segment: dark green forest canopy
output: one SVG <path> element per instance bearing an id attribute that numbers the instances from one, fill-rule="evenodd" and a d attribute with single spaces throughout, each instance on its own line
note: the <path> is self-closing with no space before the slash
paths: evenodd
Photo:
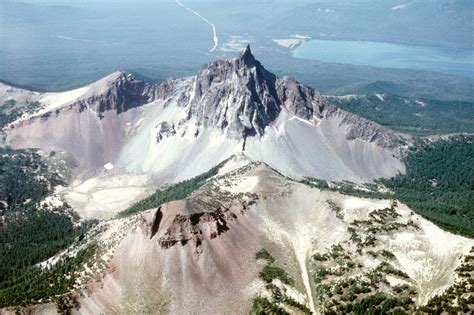
<path id="1" fill-rule="evenodd" d="M 65 185 L 64 180 L 54 171 L 50 169 L 45 157 L 41 155 L 35 150 L 15 150 L 8 148 L 0 148 L 0 216 L 2 227 L 0 231 L 0 307 L 11 305 L 25 304 L 39 298 L 46 298 L 50 296 L 66 292 L 71 281 L 56 279 L 58 286 L 49 286 L 50 276 L 57 277 L 59 273 L 54 270 L 44 271 L 34 265 L 52 256 L 68 246 L 90 228 L 93 222 L 84 222 L 77 224 L 75 213 L 68 206 L 56 207 L 45 207 L 40 201 L 50 194 L 56 185 Z M 57 268 L 72 268 L 69 262 L 57 264 Z"/>
<path id="2" fill-rule="evenodd" d="M 447 140 L 441 140 L 434 142 L 422 143 L 414 146 L 405 159 L 406 169 L 406 174 L 400 174 L 390 179 L 383 179 L 379 181 L 395 192 L 395 197 L 423 216 L 448 230 L 474 238 L 474 136 L 470 136 L 460 136 Z"/>

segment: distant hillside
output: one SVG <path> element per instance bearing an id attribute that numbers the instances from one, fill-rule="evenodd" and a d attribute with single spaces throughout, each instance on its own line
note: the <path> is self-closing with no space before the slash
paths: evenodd
<path id="1" fill-rule="evenodd" d="M 369 95 L 340 96 L 326 97 L 330 102 L 343 109 L 379 123 L 390 128 L 413 134 L 433 134 L 466 132 L 470 133 L 474 132 L 474 120 L 470 119 L 474 116 L 474 103 L 470 102 L 448 101 L 444 101 L 406 98 L 391 94 L 367 94 Z"/>

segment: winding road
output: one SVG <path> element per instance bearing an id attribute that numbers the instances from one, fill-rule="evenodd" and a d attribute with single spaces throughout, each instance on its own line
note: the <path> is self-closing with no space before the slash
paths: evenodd
<path id="1" fill-rule="evenodd" d="M 212 29 L 213 33 L 213 39 L 214 45 L 211 49 L 210 52 L 213 52 L 218 46 L 219 41 L 218 38 L 216 28 L 214 24 L 212 23 L 206 18 L 197 12 L 186 6 L 182 4 L 180 0 L 175 0 L 178 5 L 190 12 L 198 17 L 206 23 L 210 25 Z"/>

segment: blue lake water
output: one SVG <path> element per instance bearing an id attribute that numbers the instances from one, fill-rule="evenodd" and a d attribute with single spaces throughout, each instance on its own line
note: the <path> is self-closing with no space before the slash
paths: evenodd
<path id="1" fill-rule="evenodd" d="M 310 40 L 296 48 L 293 53 L 293 57 L 299 58 L 316 60 L 324 62 L 339 63 L 389 68 L 428 70 L 471 77 L 474 77 L 474 51 L 465 49 L 431 47 L 423 46 L 414 46 L 379 42 L 359 41 Z"/>

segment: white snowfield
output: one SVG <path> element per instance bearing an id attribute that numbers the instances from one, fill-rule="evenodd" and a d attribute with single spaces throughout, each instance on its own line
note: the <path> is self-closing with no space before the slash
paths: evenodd
<path id="1" fill-rule="evenodd" d="M 53 110 L 59 107 L 74 101 L 88 92 L 91 86 L 86 86 L 77 89 L 65 92 L 55 93 L 45 93 L 40 97 L 39 102 L 43 104 L 45 108 L 41 112 L 36 114 L 37 115 Z"/>
<path id="2" fill-rule="evenodd" d="M 76 89 L 69 91 L 53 93 L 46 93 L 41 96 L 38 101 L 44 105 L 44 110 L 39 113 L 35 114 L 35 116 L 45 113 L 88 97 L 100 94 L 107 90 L 111 83 L 115 81 L 122 73 L 117 71 L 89 85 Z"/>
<path id="3" fill-rule="evenodd" d="M 66 189 L 60 192 L 64 199 L 69 204 L 77 211 L 82 218 L 105 219 L 113 218 L 116 214 L 132 205 L 136 201 L 145 198 L 156 190 L 157 186 L 149 176 L 145 175 L 136 175 L 130 174 L 112 175 L 104 174 L 104 175 L 91 178 L 83 182 L 78 181 Z"/>

